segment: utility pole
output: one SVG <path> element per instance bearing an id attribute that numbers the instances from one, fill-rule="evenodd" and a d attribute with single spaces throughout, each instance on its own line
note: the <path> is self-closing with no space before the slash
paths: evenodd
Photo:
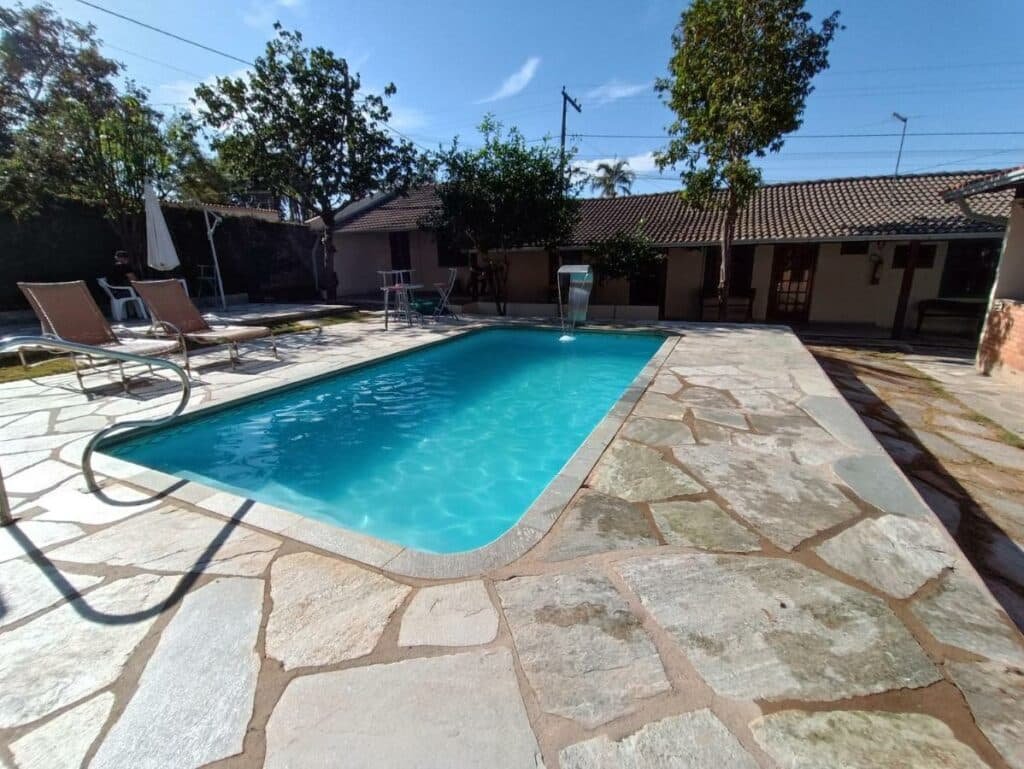
<path id="1" fill-rule="evenodd" d="M 567 105 L 571 105 L 578 113 L 581 113 L 581 105 L 568 94 L 563 86 L 561 91 L 562 99 L 561 131 L 560 150 L 560 167 L 563 178 L 565 175 L 565 151 L 566 133 Z"/>
<path id="2" fill-rule="evenodd" d="M 902 122 L 903 126 L 896 163 L 893 179 L 898 177 L 900 162 L 906 134 L 908 118 L 897 112 L 893 112 L 893 117 Z"/>

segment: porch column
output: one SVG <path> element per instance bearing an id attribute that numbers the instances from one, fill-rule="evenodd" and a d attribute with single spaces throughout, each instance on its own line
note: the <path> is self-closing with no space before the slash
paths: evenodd
<path id="1" fill-rule="evenodd" d="M 903 336 L 908 306 L 913 284 L 914 275 L 920 249 L 920 240 L 911 240 L 909 246 L 905 267 L 903 273 L 897 304 L 893 321 L 891 335 L 891 339 L 901 339 Z"/>

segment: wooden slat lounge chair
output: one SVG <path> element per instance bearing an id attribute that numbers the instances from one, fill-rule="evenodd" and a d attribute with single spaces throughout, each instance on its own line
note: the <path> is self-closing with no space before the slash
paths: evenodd
<path id="1" fill-rule="evenodd" d="M 201 345 L 227 344 L 232 367 L 239 360 L 238 343 L 267 338 L 275 358 L 279 357 L 271 329 L 267 327 L 257 326 L 223 325 L 214 327 L 204 318 L 192 302 L 180 281 L 176 279 L 150 281 L 131 281 L 132 285 L 147 307 L 154 323 L 162 332 L 174 334 L 184 347 L 186 341 Z"/>
<path id="2" fill-rule="evenodd" d="M 42 336 L 105 348 L 115 348 L 120 351 L 145 356 L 163 356 L 185 350 L 179 340 L 159 339 L 131 336 L 126 332 L 115 333 L 100 310 L 84 281 L 51 283 L 35 283 L 21 282 L 17 284 L 40 321 Z M 98 369 L 115 365 L 111 360 L 87 355 L 71 354 L 70 358 L 74 366 L 79 385 L 84 390 L 83 373 L 91 369 Z M 124 389 L 128 391 L 128 382 L 122 361 L 116 361 Z M 23 355 L 20 353 L 22 365 L 28 367 Z"/>

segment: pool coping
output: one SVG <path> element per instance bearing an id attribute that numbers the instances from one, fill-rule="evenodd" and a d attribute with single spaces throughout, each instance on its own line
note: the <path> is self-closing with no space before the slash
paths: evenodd
<path id="1" fill-rule="evenodd" d="M 650 333 L 666 337 L 615 402 L 514 525 L 496 539 L 482 547 L 458 553 L 438 554 L 411 548 L 302 515 L 295 512 L 105 454 L 94 454 L 94 470 L 110 479 L 135 486 L 168 501 L 184 502 L 213 515 L 273 534 L 288 537 L 320 549 L 404 577 L 441 579 L 474 576 L 506 565 L 523 556 L 541 541 L 583 484 L 631 411 L 683 334 L 678 330 L 650 325 L 638 325 L 628 329 L 587 328 L 587 333 Z M 471 333 L 498 328 L 558 329 L 550 324 L 497 323 L 457 330 L 451 335 L 251 393 L 205 405 L 182 414 L 180 421 L 187 421 L 340 374 L 428 348 Z M 153 430 L 145 429 L 116 435 L 110 444 Z"/>

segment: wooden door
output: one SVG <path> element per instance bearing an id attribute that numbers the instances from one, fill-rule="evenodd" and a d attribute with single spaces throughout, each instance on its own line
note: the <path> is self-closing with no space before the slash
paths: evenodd
<path id="1" fill-rule="evenodd" d="M 774 251 L 772 273 L 767 310 L 767 320 L 779 322 L 807 322 L 811 301 L 818 248 L 817 244 L 787 244 L 776 246 Z"/>

